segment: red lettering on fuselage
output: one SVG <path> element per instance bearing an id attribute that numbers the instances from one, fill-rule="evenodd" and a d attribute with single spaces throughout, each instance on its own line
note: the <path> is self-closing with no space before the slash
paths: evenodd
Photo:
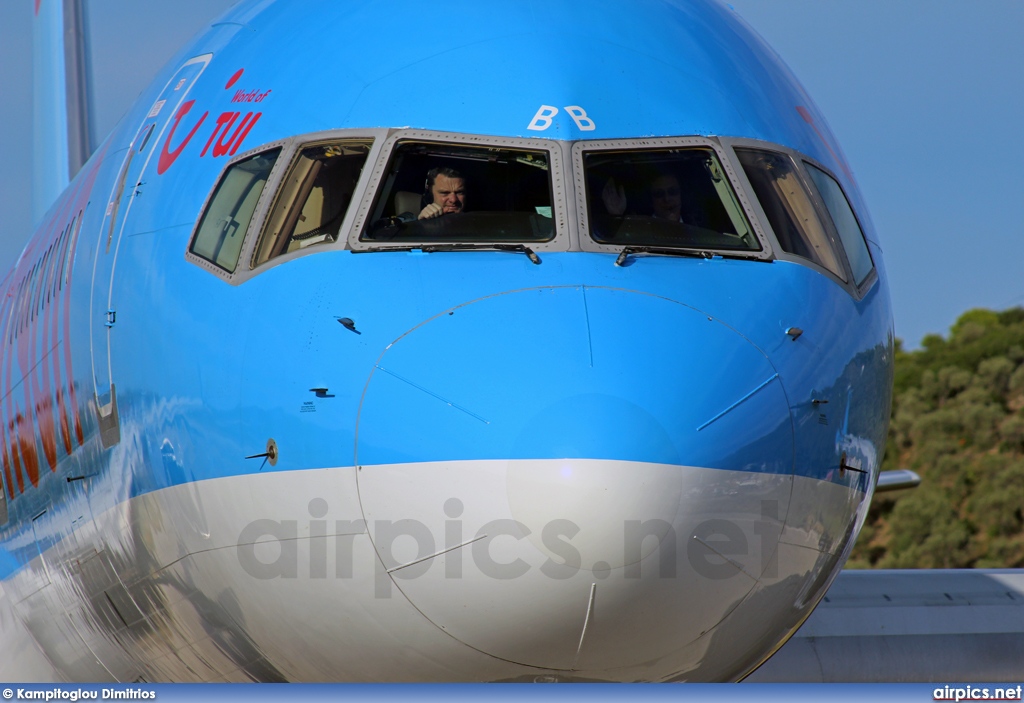
<path id="1" fill-rule="evenodd" d="M 66 270 L 62 278 L 63 292 L 63 308 L 62 320 L 63 324 L 64 372 L 65 381 L 62 387 L 68 395 L 74 419 L 75 437 L 79 446 L 84 445 L 84 435 L 75 390 L 70 339 L 71 305 L 71 282 L 78 239 L 82 226 L 82 222 L 100 165 L 105 155 L 105 149 L 96 160 L 95 164 L 84 179 L 76 201 L 75 209 L 79 212 L 77 223 L 69 238 L 68 253 L 65 262 Z"/>
<path id="2" fill-rule="evenodd" d="M 238 149 L 245 138 L 262 114 L 249 112 L 242 119 L 231 136 L 226 139 L 235 121 L 242 114 L 239 112 L 224 112 L 218 117 L 215 128 L 201 152 L 199 157 L 204 157 L 212 144 L 213 146 L 211 153 L 213 157 L 219 157 L 225 155 L 233 155 Z"/>
<path id="3" fill-rule="evenodd" d="M 262 92 L 258 90 L 245 91 L 243 90 L 238 90 L 232 98 L 231 102 L 235 103 L 244 102 L 261 102 L 273 91 L 269 89 Z"/>
<path id="4" fill-rule="evenodd" d="M 229 128 L 239 113 L 233 112 L 223 112 L 217 119 L 213 133 L 210 136 L 200 153 L 200 157 L 205 156 L 209 148 L 218 134 L 222 126 L 225 126 L 225 131 Z"/>
<path id="5" fill-rule="evenodd" d="M 70 238 L 67 259 L 67 272 L 63 279 L 63 335 L 65 386 L 70 399 L 70 403 L 73 413 L 76 440 L 80 447 L 84 442 L 84 433 L 81 423 L 75 391 L 70 340 L 71 277 L 78 237 L 81 230 L 81 216 L 79 222 Z M 87 198 L 96 174 L 94 170 L 89 179 L 85 189 Z"/>
<path id="6" fill-rule="evenodd" d="M 24 393 L 24 404 L 25 412 L 28 416 L 18 413 L 16 417 L 18 443 L 26 476 L 30 483 L 34 486 L 38 484 L 39 474 L 39 466 L 38 453 L 33 425 L 31 421 L 33 412 L 33 399 L 31 393 L 31 384 L 25 374 L 25 370 L 30 368 L 29 339 L 32 329 L 29 321 L 31 293 L 31 282 L 29 282 L 27 293 L 24 297 L 21 329 L 16 343 L 18 363 L 23 375 L 22 386 Z"/>
<path id="7" fill-rule="evenodd" d="M 173 123 L 161 150 L 156 173 L 163 174 L 173 164 L 200 127 L 208 113 L 204 113 L 185 138 L 173 151 L 167 151 L 175 131 L 183 118 L 189 111 L 196 101 L 190 100 L 181 105 L 173 119 Z"/>
<path id="8" fill-rule="evenodd" d="M 52 411 L 48 406 L 49 390 L 49 376 L 47 366 L 41 362 L 33 365 L 29 375 L 36 403 L 34 408 L 44 455 L 51 470 L 56 470 L 57 461 L 55 427 Z M 39 334 L 29 334 L 32 351 L 31 356 L 34 359 L 45 359 L 50 352 L 48 341 L 48 318 L 54 307 L 45 304 L 45 292 L 48 282 L 52 255 L 52 244 L 43 256 L 41 265 L 37 273 L 36 290 L 33 300 L 32 314 L 38 321 Z"/>
<path id="9" fill-rule="evenodd" d="M 32 358 L 44 360 L 56 351 L 57 337 L 50 332 L 55 329 L 55 322 L 58 311 L 51 294 L 60 239 L 62 233 L 71 225 L 57 226 L 68 221 L 75 198 L 71 197 L 66 199 L 57 216 L 51 223 L 47 239 L 51 242 L 43 257 L 36 283 L 37 292 L 33 306 L 33 314 L 40 319 L 38 336 L 34 334 L 29 335 L 35 349 Z M 57 452 L 56 421 L 54 415 L 53 386 L 59 383 L 59 375 L 53 375 L 53 385 L 46 363 L 39 363 L 34 365 L 30 374 L 33 390 L 38 400 L 35 409 L 44 454 L 51 472 L 57 468 Z"/>
<path id="10" fill-rule="evenodd" d="M 9 499 L 13 499 L 14 495 L 14 484 L 12 476 L 11 467 L 6 444 L 6 436 L 5 436 L 1 444 L 0 442 L 0 448 L 3 452 L 3 466 L 5 481 L 7 495 Z M 1 436 L 6 434 L 4 433 L 0 433 Z"/>
<path id="11" fill-rule="evenodd" d="M 30 263 L 35 259 L 39 240 L 35 239 L 23 259 L 28 262 L 24 268 L 23 281 L 19 295 L 18 306 L 16 310 L 16 355 L 22 378 L 21 386 L 24 400 L 24 413 L 16 413 L 15 418 L 17 441 L 20 451 L 23 469 L 29 482 L 34 486 L 38 484 L 39 474 L 38 452 L 33 425 L 33 404 L 31 377 L 30 348 L 30 338 L 34 332 L 32 314 L 33 285 L 39 262 Z"/>
<path id="12" fill-rule="evenodd" d="M 262 112 L 248 112 L 243 117 L 241 112 L 229 110 L 223 112 L 217 117 L 212 130 L 199 153 L 200 159 L 209 156 L 216 158 L 234 155 L 239 149 L 249 133 L 263 114 Z M 158 174 L 162 174 L 170 168 L 195 134 L 209 112 L 205 112 L 183 141 L 174 150 L 170 151 L 173 134 L 184 116 L 194 105 L 195 99 L 182 104 L 174 116 L 171 128 L 163 146 L 157 169 Z M 262 90 L 256 89 L 247 91 L 239 89 L 230 100 L 234 103 L 260 103 L 270 95 L 272 89 Z M 225 84 L 225 90 L 229 90 L 243 74 L 244 69 L 238 69 Z"/>
<path id="13" fill-rule="evenodd" d="M 69 244 L 77 228 L 81 226 L 83 211 L 79 210 L 63 233 L 59 241 L 60 245 L 57 250 L 57 258 L 55 262 L 55 279 L 53 284 L 52 293 L 55 307 L 60 301 L 58 294 L 64 288 L 63 283 L 66 273 L 65 269 L 68 265 Z M 59 420 L 61 437 L 66 454 L 72 453 L 72 447 L 67 408 L 65 402 L 65 395 L 60 381 L 61 375 L 60 355 L 55 352 L 52 356 L 52 373 L 55 380 L 57 404 L 56 409 Z M 51 332 L 52 339 L 56 340 L 60 339 L 59 316 L 55 314 L 51 316 L 52 325 Z M 70 385 L 74 381 L 69 378 L 65 381 Z M 66 334 L 64 339 L 68 338 Z"/>
<path id="14" fill-rule="evenodd" d="M 213 148 L 212 155 L 218 157 L 228 153 L 231 143 L 251 116 L 251 112 L 246 115 L 242 122 L 228 141 L 225 141 L 225 136 L 227 136 L 236 119 L 241 113 L 235 112 L 230 114 L 230 118 L 220 132 L 220 136 Z"/>
<path id="15" fill-rule="evenodd" d="M 231 77 L 225 85 L 225 89 L 231 88 L 240 78 L 244 72 L 244 69 L 238 69 Z"/>
<path id="16" fill-rule="evenodd" d="M 5 483 L 9 497 L 14 498 L 14 477 L 12 472 L 13 459 L 9 453 L 11 450 L 8 446 L 8 436 L 14 436 L 7 428 L 0 423 L 0 451 L 2 455 Z M 3 298 L 0 302 L 0 346 L 6 347 L 8 327 L 13 299 L 13 283 L 9 277 L 4 282 Z M 0 368 L 0 373 L 4 373 L 8 364 L 4 356 L 5 361 Z M 3 387 L 9 387 L 9 381 Z M 0 418 L 4 417 L 0 412 Z"/>
<path id="17" fill-rule="evenodd" d="M 74 395 L 74 378 L 71 367 L 70 340 L 70 287 L 74 245 L 103 154 L 61 200 L 58 207 L 29 244 L 14 274 L 4 282 L 4 297 L 0 306 L 0 371 L 4 389 L 8 389 L 0 409 L 0 444 L 5 482 L 11 497 L 39 484 L 42 472 L 40 445 L 51 472 L 56 471 L 59 464 L 57 426 L 61 428 L 62 447 L 69 456 L 75 448 L 71 436 L 69 415 L 73 415 L 78 446 L 85 444 L 79 414 Z M 12 392 L 13 368 L 16 359 L 23 393 Z M 64 365 L 58 350 L 61 344 L 65 347 Z M 63 321 L 63 337 L 59 336 L 59 321 Z M 70 397 L 71 408 L 67 408 L 66 397 Z"/>

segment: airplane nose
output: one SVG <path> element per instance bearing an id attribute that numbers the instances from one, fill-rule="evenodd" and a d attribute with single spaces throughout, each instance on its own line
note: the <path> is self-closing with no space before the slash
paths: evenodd
<path id="1" fill-rule="evenodd" d="M 785 517 L 792 470 L 793 442 L 788 405 L 776 372 L 764 354 L 733 329 L 685 304 L 631 290 L 576 286 L 519 290 L 466 303 L 420 324 L 388 347 L 368 380 L 360 410 L 356 450 L 360 499 L 381 565 L 377 597 L 406 597 L 436 626 L 471 647 L 508 661 L 576 674 L 648 663 L 686 646 L 715 628 L 750 592 L 770 562 Z"/>

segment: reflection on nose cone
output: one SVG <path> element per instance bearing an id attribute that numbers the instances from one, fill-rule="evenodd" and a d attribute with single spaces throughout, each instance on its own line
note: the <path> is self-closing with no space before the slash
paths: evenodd
<path id="1" fill-rule="evenodd" d="M 793 450 L 787 403 L 774 369 L 761 352 L 730 328 L 683 304 L 641 293 L 605 288 L 564 287 L 517 291 L 470 302 L 420 325 L 388 348 L 370 377 L 360 411 L 357 456 L 360 497 L 387 578 L 380 597 L 408 597 L 433 623 L 465 644 L 503 659 L 544 668 L 585 672 L 656 661 L 698 639 L 726 618 L 769 567 L 788 500 Z"/>

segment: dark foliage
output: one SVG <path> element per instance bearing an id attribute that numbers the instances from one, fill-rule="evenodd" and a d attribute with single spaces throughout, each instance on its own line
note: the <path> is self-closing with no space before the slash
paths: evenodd
<path id="1" fill-rule="evenodd" d="M 920 474 L 923 483 L 916 489 L 876 497 L 848 566 L 855 568 L 905 568 L 1024 567 L 1024 308 L 1015 308 L 1001 312 L 979 309 L 967 311 L 954 323 L 947 338 L 937 335 L 926 336 L 919 351 L 905 352 L 897 345 L 894 399 L 889 436 L 883 469 L 910 468 Z"/>

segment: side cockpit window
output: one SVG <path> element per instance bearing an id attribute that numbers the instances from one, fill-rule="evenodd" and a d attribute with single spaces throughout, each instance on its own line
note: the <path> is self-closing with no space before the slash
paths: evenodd
<path id="1" fill-rule="evenodd" d="M 396 144 L 359 240 L 363 242 L 392 243 L 459 243 L 544 242 L 553 239 L 555 232 L 552 215 L 552 181 L 548 152 L 537 150 L 405 140 Z"/>
<path id="2" fill-rule="evenodd" d="M 873 269 L 873 263 L 861 228 L 851 206 L 837 181 L 824 171 L 810 164 L 805 162 L 809 173 L 829 213 L 847 255 L 856 285 L 860 287 Z"/>
<path id="3" fill-rule="evenodd" d="M 602 244 L 632 246 L 744 251 L 761 251 L 761 246 L 715 151 L 709 147 L 600 151 L 585 152 L 582 157 L 587 189 L 588 219 L 592 238 Z"/>
<path id="4" fill-rule="evenodd" d="M 825 229 L 818 216 L 810 196 L 804 187 L 794 164 L 788 156 L 780 153 L 758 149 L 736 148 L 735 152 L 770 224 L 783 250 L 791 254 L 810 260 L 846 281 L 846 275 Z"/>
<path id="5" fill-rule="evenodd" d="M 254 267 L 283 254 L 314 245 L 336 241 L 372 144 L 370 139 L 333 140 L 332 141 L 303 147 L 296 156 L 283 179 L 251 262 Z"/>
<path id="6" fill-rule="evenodd" d="M 204 211 L 189 251 L 229 273 L 234 272 L 237 266 L 243 242 L 257 204 L 281 150 L 278 148 L 261 153 L 243 160 L 233 165 L 224 173 Z"/>

